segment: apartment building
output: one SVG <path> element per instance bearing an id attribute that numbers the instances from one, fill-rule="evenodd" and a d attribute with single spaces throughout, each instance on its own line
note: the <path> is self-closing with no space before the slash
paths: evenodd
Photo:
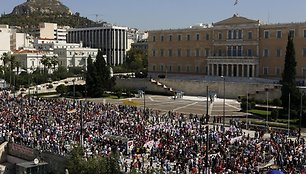
<path id="1" fill-rule="evenodd" d="M 67 29 L 71 28 L 67 26 L 59 26 L 55 23 L 40 23 L 37 29 L 31 32 L 32 35 L 37 38 L 45 39 L 49 39 L 61 41 L 66 41 Z"/>
<path id="2" fill-rule="evenodd" d="M 107 63 L 111 65 L 118 65 L 124 62 L 128 45 L 127 39 L 127 35 L 128 27 L 122 27 L 110 25 L 105 25 L 107 26 L 88 28 L 72 28 L 68 30 L 67 41 L 69 43 L 78 43 L 82 42 L 85 47 L 95 48 L 100 49 L 104 52 L 107 58 Z"/>
<path id="3" fill-rule="evenodd" d="M 148 70 L 150 75 L 154 77 L 160 74 L 165 74 L 211 76 L 245 77 L 247 78 L 256 77 L 280 79 L 283 71 L 287 42 L 289 33 L 293 34 L 296 54 L 297 68 L 296 66 L 297 78 L 304 79 L 306 75 L 306 23 L 265 24 L 257 20 L 250 19 L 236 15 L 233 16 L 210 25 L 201 25 L 183 29 L 159 30 L 149 31 L 148 48 L 148 59 L 149 65 Z"/>

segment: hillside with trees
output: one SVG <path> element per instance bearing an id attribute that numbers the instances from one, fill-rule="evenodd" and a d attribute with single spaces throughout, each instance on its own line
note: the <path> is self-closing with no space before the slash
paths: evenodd
<path id="1" fill-rule="evenodd" d="M 56 23 L 61 26 L 82 27 L 87 27 L 100 26 L 106 23 L 104 22 L 95 22 L 85 17 L 81 17 L 77 11 L 74 15 L 70 9 L 57 0 L 51 0 L 47 1 L 43 0 L 27 0 L 27 2 L 21 4 L 15 7 L 14 8 L 11 14 L 2 14 L 0 18 L 0 24 L 6 24 L 10 26 L 16 26 L 20 27 L 20 32 L 25 32 L 33 28 L 36 28 L 40 23 L 45 22 L 52 23 Z"/>

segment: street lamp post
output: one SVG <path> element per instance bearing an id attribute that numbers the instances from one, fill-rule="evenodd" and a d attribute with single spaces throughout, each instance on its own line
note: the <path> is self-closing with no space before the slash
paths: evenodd
<path id="1" fill-rule="evenodd" d="M 73 102 L 74 109 L 75 107 L 75 79 L 72 80 L 73 84 L 73 96 L 74 104 Z"/>
<path id="2" fill-rule="evenodd" d="M 249 93 L 247 89 L 247 94 L 246 98 L 247 102 L 246 107 L 246 129 L 248 129 L 248 107 L 249 107 L 248 103 L 248 99 Z"/>
<path id="3" fill-rule="evenodd" d="M 266 105 L 267 103 L 266 110 L 266 126 L 268 130 L 268 88 L 266 88 Z"/>
<path id="4" fill-rule="evenodd" d="M 289 97 L 289 101 L 288 106 L 289 104 L 288 109 L 288 138 L 290 135 L 290 111 L 291 105 L 290 107 L 291 103 L 291 97 L 289 92 L 289 96 L 287 97 Z"/>
<path id="5" fill-rule="evenodd" d="M 223 132 L 225 132 L 225 77 L 223 76 L 220 77 L 223 78 L 223 117 L 222 122 L 223 128 Z"/>
<path id="6" fill-rule="evenodd" d="M 299 137 L 298 140 L 301 136 L 301 122 L 303 111 L 303 101 L 304 91 L 301 96 L 300 103 L 300 108 L 299 123 Z"/>

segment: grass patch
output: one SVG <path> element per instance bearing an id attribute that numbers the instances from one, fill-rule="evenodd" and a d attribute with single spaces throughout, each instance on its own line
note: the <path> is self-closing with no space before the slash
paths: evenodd
<path id="1" fill-rule="evenodd" d="M 253 110 L 249 110 L 249 114 L 250 113 L 261 116 L 266 116 L 267 115 L 267 111 L 266 110 L 252 109 Z M 271 111 L 268 111 L 268 116 L 272 115 L 271 114 Z"/>
<path id="2" fill-rule="evenodd" d="M 288 124 L 275 122 L 268 122 L 269 127 L 275 127 L 287 129 L 288 128 Z M 251 124 L 255 125 L 259 125 L 264 126 L 266 125 L 266 122 L 264 121 L 252 121 Z M 298 127 L 295 125 L 290 124 L 290 128 L 292 129 L 296 129 Z"/>
<path id="3" fill-rule="evenodd" d="M 132 100 L 124 100 L 121 102 L 125 105 L 135 106 L 139 106 L 140 104 L 140 102 Z"/>

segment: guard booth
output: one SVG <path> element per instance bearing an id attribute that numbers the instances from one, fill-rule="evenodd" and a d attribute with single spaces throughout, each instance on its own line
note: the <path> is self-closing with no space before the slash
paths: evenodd
<path id="1" fill-rule="evenodd" d="M 214 101 L 217 97 L 217 93 L 214 91 L 209 91 L 208 94 L 209 98 L 211 103 L 214 102 Z"/>
<path id="2" fill-rule="evenodd" d="M 138 98 L 143 98 L 144 94 L 144 91 L 142 90 L 138 90 Z"/>
<path id="3" fill-rule="evenodd" d="M 48 164 L 49 163 L 43 162 L 37 162 L 31 161 L 33 162 L 28 162 L 20 163 L 16 164 L 16 174 L 47 174 L 48 172 L 48 168 L 47 170 Z"/>
<path id="4" fill-rule="evenodd" d="M 174 99 L 178 99 L 183 98 L 184 94 L 184 92 L 182 91 L 175 91 L 174 94 Z"/>

